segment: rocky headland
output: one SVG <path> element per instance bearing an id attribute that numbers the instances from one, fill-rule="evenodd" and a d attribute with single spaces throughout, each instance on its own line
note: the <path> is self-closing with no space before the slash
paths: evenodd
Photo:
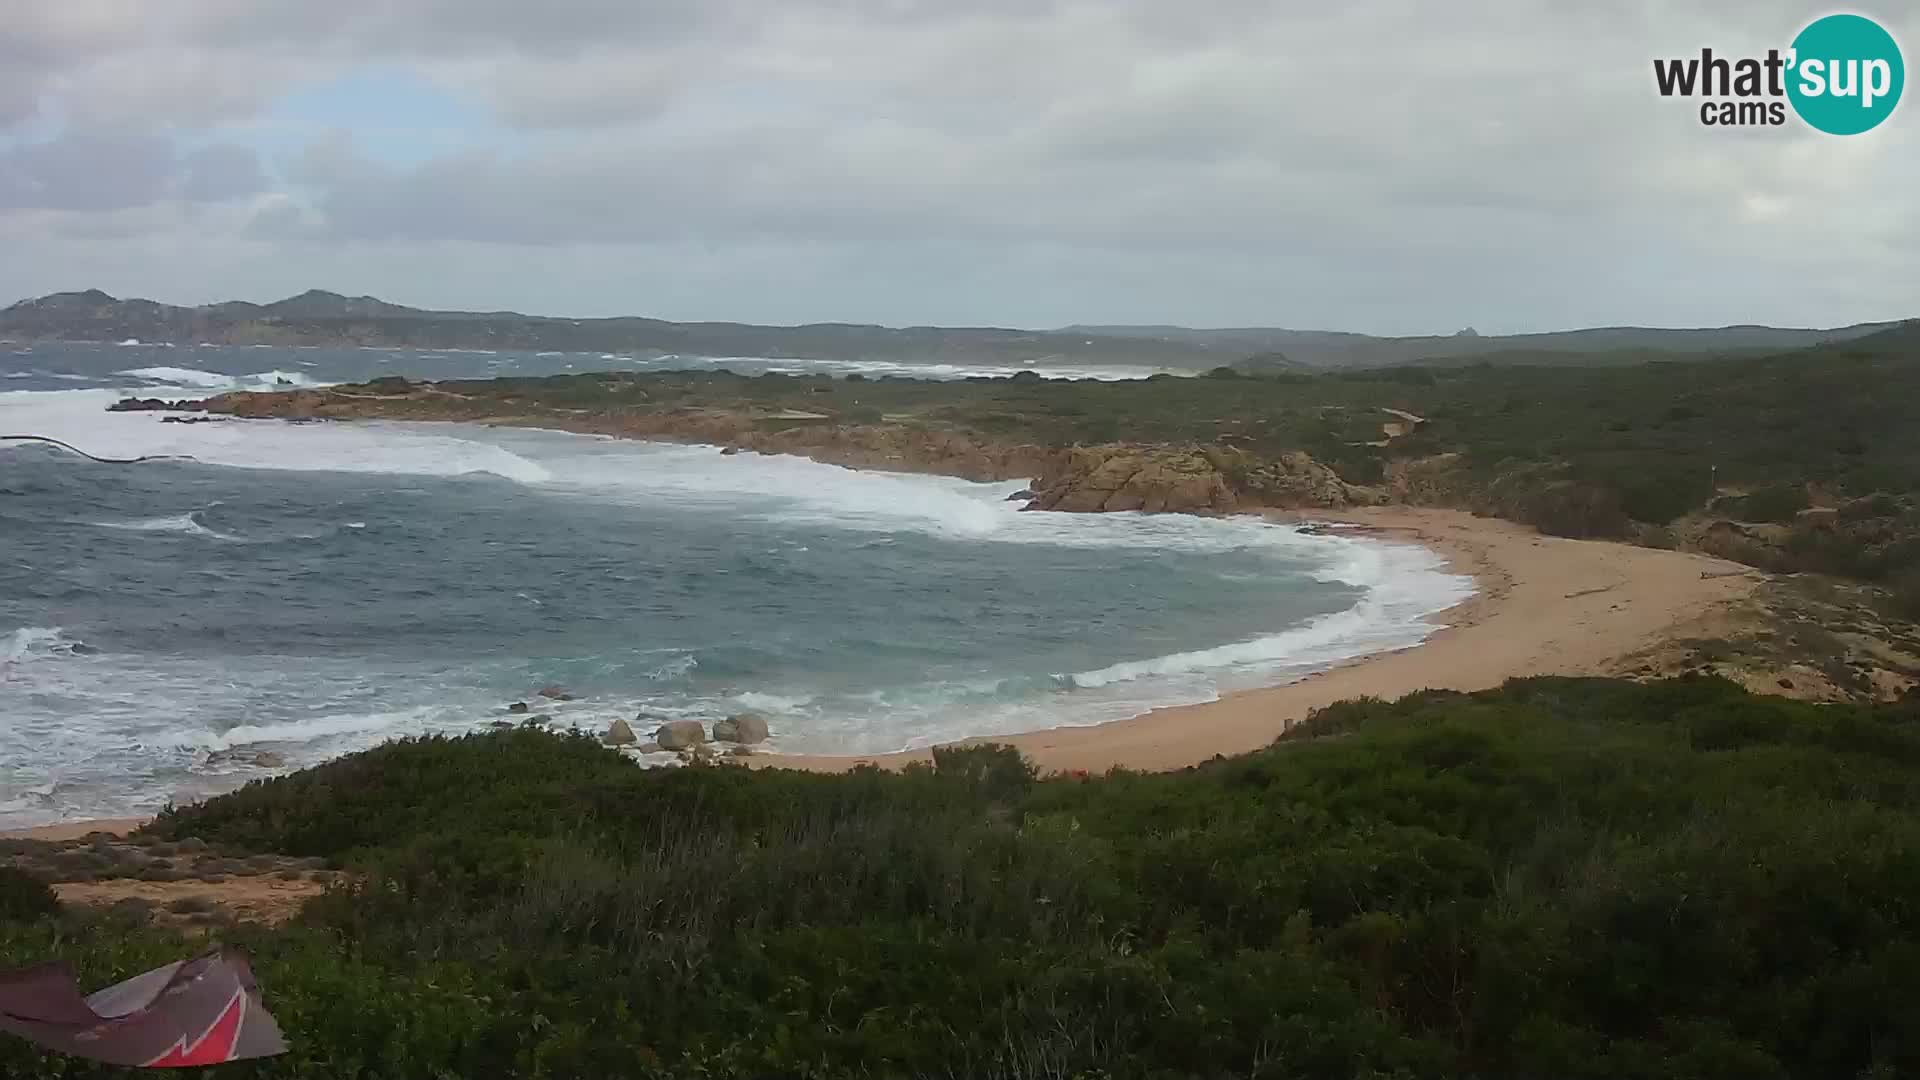
<path id="1" fill-rule="evenodd" d="M 200 401 L 133 399 L 115 409 L 179 413 L 191 418 L 268 418 L 300 423 L 364 419 L 477 423 L 714 446 L 721 452 L 796 455 L 841 466 L 1025 483 L 1015 498 L 1036 511 L 1222 514 L 1275 511 L 1330 518 L 1392 507 L 1448 507 L 1521 522 L 1551 535 L 1594 536 L 1727 558 L 1777 574 L 1799 569 L 1795 553 L 1846 550 L 1875 551 L 1901 542 L 1895 498 L 1878 496 L 1797 512 L 1791 526 L 1735 522 L 1726 511 L 1750 499 L 1725 493 L 1659 527 L 1632 522 L 1606 529 L 1604 490 L 1573 484 L 1528 460 L 1490 470 L 1428 433 L 1435 424 L 1403 407 L 1319 409 L 1288 432 L 1309 435 L 1335 421 L 1346 428 L 1303 451 L 1256 409 L 1211 400 L 1244 394 L 1237 382 L 1210 379 L 1056 389 L 1026 376 L 942 389 L 936 384 L 608 373 L 599 375 L 432 383 L 391 376 L 356 385 L 223 394 Z M 1919 633 L 1882 586 L 1823 584 L 1831 579 L 1801 574 L 1671 649 L 1648 652 L 1635 675 L 1712 671 L 1753 686 L 1820 700 L 1888 700 L 1920 681 Z M 1130 408 L 1124 393 L 1155 405 L 1107 428 L 1130 439 L 1091 438 L 1090 409 Z M 1362 454 L 1378 455 L 1372 483 L 1345 478 L 1368 475 Z M 1211 395 L 1203 413 L 1181 396 Z"/>
<path id="2" fill-rule="evenodd" d="M 118 407 L 132 409 L 173 409 L 239 417 L 301 421 L 363 419 L 473 422 L 717 446 L 724 453 L 790 454 L 841 466 L 948 475 L 979 481 L 1029 480 L 1027 509 L 1090 512 L 1228 513 L 1259 509 L 1343 508 L 1385 502 L 1384 492 L 1345 482 L 1331 469 L 1300 450 L 1268 456 L 1221 445 L 1112 443 L 1058 447 L 987 434 L 919 416 L 856 420 L 824 412 L 785 408 L 652 406 L 566 407 L 528 397 L 467 394 L 430 383 L 391 378 L 357 386 L 229 393 L 195 402 L 136 401 Z"/>

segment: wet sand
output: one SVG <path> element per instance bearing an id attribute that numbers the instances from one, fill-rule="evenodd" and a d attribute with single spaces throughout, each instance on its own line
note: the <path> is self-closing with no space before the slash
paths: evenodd
<path id="1" fill-rule="evenodd" d="M 1725 560 L 1609 542 L 1548 538 L 1525 526 L 1450 510 L 1375 508 L 1351 511 L 1274 514 L 1277 519 L 1344 523 L 1356 534 L 1422 544 L 1444 555 L 1454 570 L 1476 578 L 1477 596 L 1432 618 L 1441 628 L 1418 647 L 1364 657 L 1287 685 L 1236 692 L 1209 703 L 1158 709 L 1130 719 L 1090 727 L 1056 729 L 988 740 L 1014 745 L 1044 771 L 1169 770 L 1264 747 L 1322 705 L 1365 696 L 1392 699 L 1425 689 L 1479 690 L 1498 686 L 1508 678 L 1538 675 L 1600 675 L 1617 673 L 1619 661 L 1665 639 L 1678 627 L 1750 592 L 1762 578 L 1757 571 Z M 766 755 L 751 759 L 754 766 L 839 770 L 866 763 L 892 767 L 931 759 L 927 750 L 861 757 Z"/>

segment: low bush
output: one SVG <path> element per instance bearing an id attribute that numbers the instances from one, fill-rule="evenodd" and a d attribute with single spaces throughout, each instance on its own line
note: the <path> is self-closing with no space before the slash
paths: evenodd
<path id="1" fill-rule="evenodd" d="M 31 920 L 57 915 L 61 909 L 60 903 L 50 886 L 27 871 L 11 866 L 0 866 L 0 919 Z"/>
<path id="2" fill-rule="evenodd" d="M 234 1076 L 883 1076 L 1852 1077 L 1920 1074 L 1920 732 L 1913 707 L 1820 706 L 1752 696 L 1723 680 L 1690 678 L 1643 685 L 1606 680 L 1530 679 L 1478 694 L 1431 693 L 1324 709 L 1271 749 L 1173 774 L 1043 778 L 1003 747 L 941 751 L 932 767 L 830 775 L 720 768 L 646 772 L 580 738 L 520 730 L 396 743 L 164 815 L 154 835 L 203 838 L 225 850 L 281 850 L 341 861 L 350 874 L 286 928 L 216 927 L 213 933 L 248 950 L 294 1051 Z M 194 947 L 134 923 L 79 922 L 0 920 L 0 963 L 73 958 L 91 987 Z M 0 1073 L 44 1078 L 117 1075 L 4 1042 Z"/>

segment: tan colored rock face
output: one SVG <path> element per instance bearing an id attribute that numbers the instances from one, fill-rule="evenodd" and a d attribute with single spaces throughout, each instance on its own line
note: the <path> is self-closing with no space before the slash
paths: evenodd
<path id="1" fill-rule="evenodd" d="M 768 721 L 761 715 L 750 710 L 716 722 L 713 731 L 714 740 L 747 745 L 757 744 L 767 740 L 770 735 Z"/>
<path id="2" fill-rule="evenodd" d="M 1269 460 L 1218 447 L 1192 448 L 1113 445 L 1077 448 L 1062 455 L 1035 480 L 1032 508 L 1073 512 L 1111 512 L 1135 510 L 1150 512 L 1227 513 L 1249 506 L 1342 508 L 1356 501 L 1353 491 L 1330 470 L 1300 451 Z"/>
<path id="3" fill-rule="evenodd" d="M 765 421 L 781 417 L 756 411 L 689 408 L 595 413 L 527 406 L 524 415 L 513 399 L 471 398 L 425 383 L 402 395 L 373 395 L 351 390 L 300 390 L 222 395 L 206 402 L 207 412 L 259 417 L 306 418 L 386 417 L 400 419 L 491 420 L 569 430 L 712 444 L 736 450 L 803 455 L 830 464 L 937 473 L 980 481 L 1033 480 L 1031 509 L 1077 512 L 1226 513 L 1249 507 L 1338 508 L 1373 500 L 1302 451 L 1267 458 L 1222 445 L 1155 446 L 1118 443 L 1053 450 L 1033 444 L 1004 441 L 972 431 L 907 422 L 837 423 L 809 415 L 787 427 L 766 428 Z"/>
<path id="4" fill-rule="evenodd" d="M 698 720 L 677 720 L 667 722 L 656 731 L 654 740 L 664 750 L 679 750 L 688 749 L 704 744 L 707 740 L 706 732 Z"/>

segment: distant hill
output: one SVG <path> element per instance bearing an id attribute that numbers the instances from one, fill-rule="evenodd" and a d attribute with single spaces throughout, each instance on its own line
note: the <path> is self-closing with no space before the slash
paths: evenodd
<path id="1" fill-rule="evenodd" d="M 730 323 L 680 323 L 640 317 L 565 319 L 504 312 L 433 311 L 396 305 L 370 296 L 352 297 L 316 290 L 265 305 L 233 301 L 188 308 L 139 299 L 119 299 L 98 290 L 50 294 L 0 310 L 0 339 L 145 342 L 353 346 L 604 352 L 643 356 L 675 355 L 783 357 L 1018 365 L 1079 362 L 1202 370 L 1234 357 L 1197 344 L 1000 328 L 889 327 L 852 324 L 819 324 L 783 327 Z"/>
<path id="2" fill-rule="evenodd" d="M 609 352 L 636 355 L 746 356 L 1004 364 L 1075 363 L 1154 366 L 1200 371 L 1230 365 L 1249 371 L 1494 361 L 1506 363 L 1628 363 L 1672 354 L 1779 350 L 1847 340 L 1899 326 L 1885 322 L 1832 329 L 1788 329 L 1754 326 L 1685 330 L 1610 328 L 1492 337 L 1466 330 L 1448 337 L 1376 337 L 1353 333 L 1265 328 L 1199 329 L 1171 326 L 1073 326 L 1052 330 L 975 327 L 892 327 L 841 323 L 777 326 L 716 322 L 673 322 L 641 317 L 566 319 L 507 312 L 436 311 L 407 307 L 371 297 L 312 290 L 267 305 L 235 301 L 192 307 L 118 298 L 97 289 L 51 294 L 0 309 L 0 339 L 294 345 L 363 346 Z"/>
<path id="3" fill-rule="evenodd" d="M 1613 327 L 1487 337 L 1468 329 L 1449 336 L 1378 337 L 1351 333 L 1265 328 L 1196 329 L 1170 326 L 1124 325 L 1077 325 L 1063 328 L 1063 332 L 1116 339 L 1147 339 L 1203 347 L 1219 353 L 1282 355 L 1294 365 L 1314 368 L 1390 366 L 1404 364 L 1489 360 L 1502 363 L 1631 362 L 1654 358 L 1646 354 L 1735 353 L 1785 350 L 1854 339 L 1903 325 L 1897 322 L 1880 322 L 1828 329 L 1798 329 L 1748 325 L 1697 329 Z"/>

